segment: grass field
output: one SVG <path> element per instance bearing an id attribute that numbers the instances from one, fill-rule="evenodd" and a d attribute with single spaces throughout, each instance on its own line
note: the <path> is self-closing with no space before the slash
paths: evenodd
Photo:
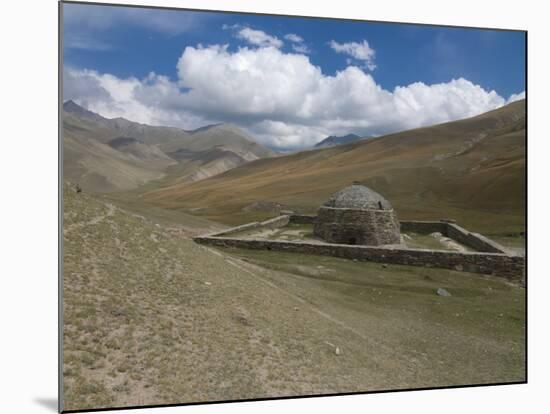
<path id="1" fill-rule="evenodd" d="M 64 398 L 66 410 L 296 395 L 517 381 L 525 380 L 525 290 L 497 278 L 444 270 L 356 262 L 349 260 L 284 253 L 237 250 L 214 250 L 195 244 L 188 235 L 208 229 L 213 224 L 186 214 L 139 211 L 131 201 L 125 209 L 122 201 L 80 193 L 64 186 L 63 376 Z M 439 286 L 451 291 L 452 297 L 439 297 L 435 292 Z"/>

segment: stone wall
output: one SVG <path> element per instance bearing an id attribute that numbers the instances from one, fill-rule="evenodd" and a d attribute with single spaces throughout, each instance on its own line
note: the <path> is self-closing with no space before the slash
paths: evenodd
<path id="1" fill-rule="evenodd" d="M 280 215 L 280 216 L 261 222 L 260 224 L 262 228 L 268 228 L 273 229 L 285 226 L 289 223 L 290 219 L 290 216 L 286 215 Z"/>
<path id="2" fill-rule="evenodd" d="M 289 223 L 290 216 L 286 215 L 282 215 L 262 222 L 253 222 L 230 228 L 222 230 L 218 232 L 212 233 L 204 237 L 214 237 L 227 236 L 232 234 L 239 233 L 244 231 L 249 230 L 264 228 L 268 228 L 273 229 L 285 226 Z"/>
<path id="3" fill-rule="evenodd" d="M 316 215 L 307 215 L 297 214 L 293 214 L 291 215 L 290 216 L 290 223 L 299 224 L 314 224 L 317 217 Z"/>
<path id="4" fill-rule="evenodd" d="M 320 244 L 301 242 L 276 241 L 214 237 L 198 237 L 193 239 L 198 243 L 222 247 L 231 247 L 251 249 L 286 251 L 308 254 L 331 256 L 368 261 L 406 265 L 441 268 L 500 276 L 516 282 L 522 283 L 524 276 L 525 261 L 523 257 L 518 255 L 497 253 L 466 252 L 457 252 L 437 250 L 411 249 L 390 247 L 357 246 L 337 244 Z"/>
<path id="5" fill-rule="evenodd" d="M 242 231 L 263 228 L 278 228 L 291 223 L 311 224 L 316 222 L 316 216 L 291 214 L 279 216 L 262 222 L 254 222 L 193 239 L 198 243 L 224 247 L 234 247 L 252 249 L 285 251 L 309 254 L 322 255 L 377 262 L 441 268 L 500 276 L 519 283 L 525 283 L 525 258 L 507 251 L 504 247 L 480 234 L 471 232 L 453 223 L 446 221 L 400 221 L 401 231 L 423 234 L 439 232 L 479 251 L 476 252 L 462 252 L 421 249 L 411 249 L 398 246 L 390 246 L 378 247 L 374 246 L 324 243 L 292 242 L 273 240 L 242 239 L 229 236 Z"/>
<path id="6" fill-rule="evenodd" d="M 374 246 L 400 243 L 399 223 L 393 210 L 363 209 L 333 208 L 331 207 L 321 207 L 318 211 L 317 219 L 314 222 L 314 235 L 330 243 L 346 244 L 369 245 Z"/>
<path id="7" fill-rule="evenodd" d="M 447 237 L 447 227 L 448 223 L 439 221 L 400 221 L 400 228 L 401 232 L 410 232 L 420 234 L 430 234 L 436 232 L 438 232 Z"/>
<path id="8" fill-rule="evenodd" d="M 455 224 L 447 223 L 447 236 L 461 243 L 478 251 L 482 252 L 505 253 L 508 251 L 504 247 L 497 243 L 478 233 L 473 233 Z"/>
<path id="9" fill-rule="evenodd" d="M 411 232 L 421 234 L 429 234 L 438 232 L 445 236 L 455 240 L 464 245 L 480 252 L 507 253 L 506 248 L 484 236 L 478 233 L 471 232 L 447 220 L 439 221 L 400 221 L 400 227 L 402 232 Z"/>
<path id="10" fill-rule="evenodd" d="M 209 234 L 207 237 L 214 237 L 225 236 L 247 230 L 251 230 L 259 227 L 260 226 L 260 222 L 252 222 L 250 223 L 249 223 L 234 227 L 222 230 L 222 231 L 217 232 Z"/>

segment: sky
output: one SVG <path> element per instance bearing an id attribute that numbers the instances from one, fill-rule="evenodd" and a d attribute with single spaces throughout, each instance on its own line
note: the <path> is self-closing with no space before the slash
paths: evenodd
<path id="1" fill-rule="evenodd" d="M 500 107 L 525 96 L 525 34 L 521 32 L 481 29 L 471 29 L 345 20 L 122 7 L 63 3 L 63 96 L 108 118 L 123 117 L 136 122 L 177 127 L 189 130 L 213 123 L 228 122 L 243 128 L 257 141 L 274 149 L 284 150 L 308 148 L 328 136 L 354 133 L 363 136 L 373 136 L 470 117 Z"/>

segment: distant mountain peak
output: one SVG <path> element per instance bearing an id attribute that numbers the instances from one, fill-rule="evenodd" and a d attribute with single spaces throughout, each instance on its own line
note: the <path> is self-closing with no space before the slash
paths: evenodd
<path id="1" fill-rule="evenodd" d="M 68 113 L 75 115 L 79 117 L 84 118 L 95 120 L 101 120 L 106 118 L 81 106 L 72 100 L 66 100 L 63 105 L 63 110 Z"/>
<path id="2" fill-rule="evenodd" d="M 88 110 L 78 104 L 74 101 L 72 100 L 68 100 L 63 103 L 63 109 L 68 112 L 77 112 L 86 111 Z"/>
<path id="3" fill-rule="evenodd" d="M 65 110 L 73 108 L 82 108 L 72 100 L 68 100 L 64 102 L 63 106 Z"/>
<path id="4" fill-rule="evenodd" d="M 207 131 L 207 130 L 222 126 L 225 125 L 222 123 L 216 123 L 214 124 L 206 125 L 193 130 L 187 130 L 188 133 L 192 134 L 200 132 Z"/>
<path id="5" fill-rule="evenodd" d="M 344 144 L 356 141 L 362 139 L 362 137 L 352 133 L 342 136 L 338 136 L 332 135 L 327 137 L 315 145 L 314 148 L 321 148 Z"/>

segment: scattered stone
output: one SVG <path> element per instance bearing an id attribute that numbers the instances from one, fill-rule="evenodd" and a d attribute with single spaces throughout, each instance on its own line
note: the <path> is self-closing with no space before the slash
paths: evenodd
<path id="1" fill-rule="evenodd" d="M 334 350 L 334 351 L 336 355 L 341 355 L 341 351 L 339 347 L 327 341 L 325 341 L 326 344 L 335 349 Z"/>
<path id="2" fill-rule="evenodd" d="M 205 285 L 211 285 L 211 282 L 205 281 L 205 283 L 204 281 Z"/>
<path id="3" fill-rule="evenodd" d="M 75 187 L 76 194 L 77 193 L 81 193 L 82 191 L 81 187 L 77 184 Z"/>
<path id="4" fill-rule="evenodd" d="M 233 318 L 236 318 L 234 319 L 243 325 L 246 326 L 252 326 L 252 324 L 245 316 L 241 315 L 237 315 Z"/>
<path id="5" fill-rule="evenodd" d="M 436 295 L 447 297 L 452 296 L 450 292 L 443 288 L 438 288 L 436 293 L 438 294 Z"/>
<path id="6" fill-rule="evenodd" d="M 382 265 L 383 268 L 387 268 L 389 266 L 386 264 L 382 264 Z"/>
<path id="7" fill-rule="evenodd" d="M 126 316 L 127 315 L 127 311 L 124 309 L 120 308 L 116 308 L 111 311 L 111 314 L 116 317 Z"/>
<path id="8" fill-rule="evenodd" d="M 448 237 L 443 236 L 442 233 L 438 232 L 434 232 L 429 235 L 433 237 L 441 243 L 446 249 L 461 252 L 466 252 L 466 250 L 462 245 L 458 243 L 454 240 Z M 458 271 L 463 271 L 461 264 L 456 266 L 461 266 L 461 269 Z"/>
<path id="9" fill-rule="evenodd" d="M 294 307 L 294 310 L 297 311 L 300 309 L 298 307 Z"/>

